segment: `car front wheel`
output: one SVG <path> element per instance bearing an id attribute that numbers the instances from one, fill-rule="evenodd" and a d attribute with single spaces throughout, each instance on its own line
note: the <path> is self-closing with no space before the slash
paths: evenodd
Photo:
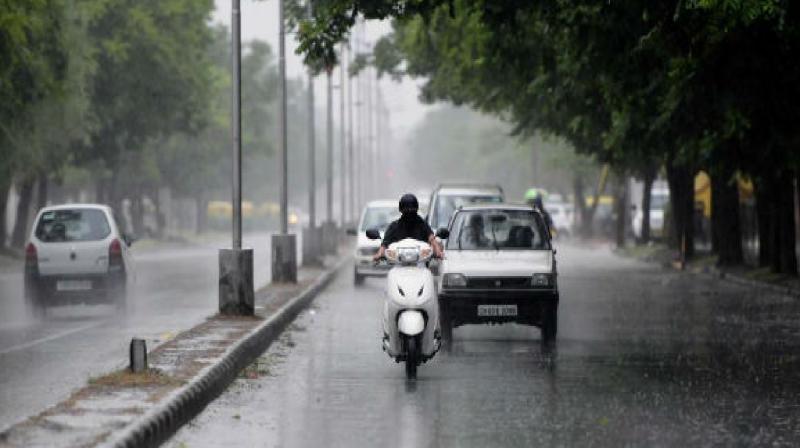
<path id="1" fill-rule="evenodd" d="M 544 303 L 543 302 L 541 311 L 542 315 L 541 336 L 543 343 L 550 344 L 554 342 L 556 338 L 558 321 L 557 316 L 558 301 L 548 301 Z"/>
<path id="2" fill-rule="evenodd" d="M 45 291 L 31 279 L 30 280 L 26 279 L 24 293 L 26 306 L 30 315 L 35 318 L 43 318 L 46 314 L 46 299 L 47 299 Z"/>
<path id="3" fill-rule="evenodd" d="M 451 313 L 448 309 L 446 305 L 440 303 L 440 323 L 442 340 L 443 346 L 445 350 L 449 350 L 452 346 L 453 336 L 453 323 Z"/>

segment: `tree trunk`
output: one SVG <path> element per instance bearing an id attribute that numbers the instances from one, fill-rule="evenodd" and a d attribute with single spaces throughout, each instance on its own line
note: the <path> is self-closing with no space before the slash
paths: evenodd
<path id="1" fill-rule="evenodd" d="M 672 247 L 680 250 L 683 259 L 687 260 L 693 257 L 694 251 L 694 171 L 683 165 L 667 164 L 667 178 L 670 189 L 670 198 L 673 226 L 669 240 Z"/>
<path id="2" fill-rule="evenodd" d="M 580 223 L 574 223 L 576 229 L 580 228 L 582 236 L 586 236 L 583 231 L 584 227 L 583 225 L 586 205 L 585 207 L 584 189 L 583 180 L 580 176 L 576 175 L 573 178 L 574 201 L 575 211 L 575 218 L 580 219 Z"/>
<path id="3" fill-rule="evenodd" d="M 795 192 L 793 172 L 787 170 L 782 173 L 778 187 L 780 202 L 778 209 L 779 229 L 778 234 L 779 260 L 779 268 L 776 272 L 797 276 L 796 235 L 795 209 L 794 190 Z"/>
<path id="4" fill-rule="evenodd" d="M 199 192 L 196 196 L 196 202 L 197 206 L 196 211 L 196 233 L 200 234 L 207 230 L 207 217 L 206 213 L 207 205 L 207 201 L 203 193 Z"/>
<path id="5" fill-rule="evenodd" d="M 37 211 L 40 210 L 47 205 L 48 197 L 49 193 L 48 186 L 48 180 L 46 174 L 41 174 L 37 180 Z"/>
<path id="6" fill-rule="evenodd" d="M 143 196 L 140 188 L 136 188 L 133 195 L 129 196 L 130 204 L 130 211 L 133 229 L 134 234 L 143 236 L 152 237 L 144 226 L 144 215 Z"/>
<path id="7" fill-rule="evenodd" d="M 19 192 L 19 201 L 17 205 L 15 225 L 13 230 L 11 243 L 12 247 L 21 248 L 24 246 L 26 239 L 26 233 L 28 230 L 28 216 L 33 195 L 34 183 L 33 179 L 26 179 L 21 182 Z"/>
<path id="8" fill-rule="evenodd" d="M 616 244 L 618 248 L 622 248 L 625 246 L 625 242 L 627 217 L 627 211 L 628 207 L 627 202 L 627 183 L 624 176 L 619 176 L 617 181 L 615 198 L 616 218 L 615 228 Z"/>
<path id="9" fill-rule="evenodd" d="M 651 235 L 651 229 L 650 216 L 652 188 L 656 175 L 656 170 L 646 170 L 644 177 L 644 184 L 642 201 L 641 205 L 642 211 L 641 233 L 640 242 L 644 244 L 650 243 Z"/>
<path id="10" fill-rule="evenodd" d="M 761 267 L 766 267 L 770 265 L 770 261 L 772 257 L 772 242 L 770 236 L 773 230 L 772 225 L 773 221 L 772 214 L 773 203 L 770 199 L 770 192 L 769 181 L 765 179 L 758 181 L 755 188 L 756 200 L 756 204 L 758 240 L 758 265 Z"/>
<path id="11" fill-rule="evenodd" d="M 723 266 L 731 266 L 741 264 L 743 260 L 742 240 L 740 218 L 738 185 L 732 170 L 720 170 L 711 175 L 712 191 L 712 239 L 715 243 L 716 252 L 718 256 L 718 265 Z"/>
<path id="12" fill-rule="evenodd" d="M 10 177 L 5 179 L 0 179 L 0 249 L 1 249 L 6 247 L 6 239 L 8 230 L 6 222 L 7 220 L 7 214 L 6 212 L 8 201 L 9 192 L 11 185 Z"/>

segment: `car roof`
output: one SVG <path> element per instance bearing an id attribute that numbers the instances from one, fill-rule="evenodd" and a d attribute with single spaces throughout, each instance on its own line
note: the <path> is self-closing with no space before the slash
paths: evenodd
<path id="1" fill-rule="evenodd" d="M 499 187 L 483 186 L 443 186 L 437 189 L 437 195 L 447 196 L 448 195 L 469 195 L 502 196 L 503 192 Z"/>
<path id="2" fill-rule="evenodd" d="M 398 208 L 398 201 L 391 199 L 384 199 L 382 200 L 376 200 L 370 201 L 366 204 L 365 208 Z"/>
<path id="3" fill-rule="evenodd" d="M 472 204 L 461 207 L 458 211 L 466 211 L 489 210 L 502 210 L 537 211 L 530 206 L 525 204 L 509 203 L 485 203 L 483 204 Z"/>
<path id="4" fill-rule="evenodd" d="M 62 204 L 43 207 L 41 210 L 42 212 L 49 211 L 62 210 L 79 208 L 88 209 L 97 209 L 106 211 L 110 211 L 110 207 L 106 205 L 102 204 L 86 203 L 69 203 L 65 204 Z"/>

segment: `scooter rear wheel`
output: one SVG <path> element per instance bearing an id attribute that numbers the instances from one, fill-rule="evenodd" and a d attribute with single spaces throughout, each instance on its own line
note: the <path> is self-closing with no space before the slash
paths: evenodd
<path id="1" fill-rule="evenodd" d="M 417 370 L 419 355 L 419 348 L 416 337 L 408 337 L 406 340 L 406 355 L 405 366 L 407 379 L 412 380 L 417 379 Z"/>

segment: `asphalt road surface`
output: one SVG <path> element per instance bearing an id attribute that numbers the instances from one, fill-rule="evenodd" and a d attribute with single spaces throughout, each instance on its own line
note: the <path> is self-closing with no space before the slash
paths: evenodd
<path id="1" fill-rule="evenodd" d="M 455 446 L 800 446 L 800 305 L 797 299 L 761 293 L 707 277 L 670 271 L 612 255 L 608 249 L 592 250 L 564 246 L 559 249 L 561 298 L 557 351 L 554 356 L 541 353 L 538 329 L 518 326 L 473 326 L 457 328 L 453 350 L 420 367 L 418 381 L 407 381 L 402 366 L 393 362 L 380 350 L 380 321 L 382 280 L 370 279 L 363 287 L 353 288 L 351 273 L 342 274 L 268 351 L 204 412 L 172 438 L 168 446 L 180 447 Z"/>
<path id="2" fill-rule="evenodd" d="M 133 246 L 136 269 L 136 280 L 126 316 L 119 316 L 107 305 L 82 305 L 55 307 L 49 310 L 46 318 L 37 321 L 27 317 L 23 297 L 21 268 L 0 274 L 0 431 L 7 426 L 36 413 L 68 397 L 71 391 L 85 384 L 88 379 L 127 364 L 127 352 L 130 338 L 134 336 L 146 338 L 149 348 L 200 322 L 218 309 L 218 248 L 229 242 L 221 242 L 197 247 L 141 250 Z M 255 248 L 254 274 L 256 287 L 267 283 L 269 275 L 269 235 L 245 235 L 244 246 Z"/>

